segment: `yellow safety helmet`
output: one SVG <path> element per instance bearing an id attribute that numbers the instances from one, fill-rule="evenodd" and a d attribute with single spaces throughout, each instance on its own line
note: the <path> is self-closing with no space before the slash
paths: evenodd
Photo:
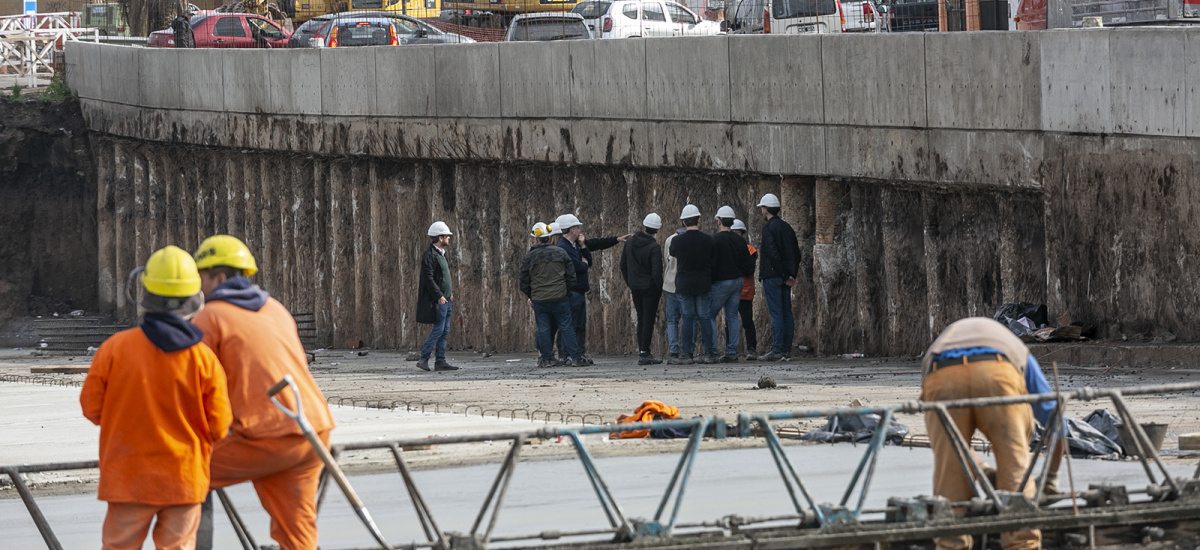
<path id="1" fill-rule="evenodd" d="M 189 297 L 195 295 L 201 291 L 201 282 L 195 262 L 187 252 L 175 246 L 167 246 L 151 255 L 147 261 L 142 277 L 142 283 L 147 292 L 160 296 L 169 297 Z"/>
<path id="2" fill-rule="evenodd" d="M 229 235 L 214 235 L 204 240 L 200 245 L 194 255 L 197 268 L 201 270 L 221 266 L 226 266 L 241 270 L 244 276 L 253 276 L 257 271 L 256 261 L 246 245 L 241 240 Z"/>

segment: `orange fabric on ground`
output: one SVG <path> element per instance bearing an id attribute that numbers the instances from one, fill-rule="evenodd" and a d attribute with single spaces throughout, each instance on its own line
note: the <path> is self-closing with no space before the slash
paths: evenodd
<path id="1" fill-rule="evenodd" d="M 755 278 L 753 274 L 743 277 L 743 286 L 740 297 L 740 300 L 753 300 L 755 295 Z M 751 245 L 747 244 L 747 247 L 752 259 L 757 260 L 757 250 Z"/>
<path id="2" fill-rule="evenodd" d="M 234 415 L 233 432 L 249 438 L 263 438 L 301 434 L 297 423 L 276 409 L 266 395 L 266 390 L 288 374 L 292 376 L 300 392 L 306 416 L 316 432 L 333 429 L 334 423 L 325 399 L 307 367 L 307 362 L 292 315 L 275 298 L 268 298 L 266 304 L 256 313 L 223 301 L 209 301 L 192 321 L 204 331 L 204 341 L 216 354 L 224 368 L 228 381 L 229 396 Z M 295 411 L 294 397 L 289 389 L 278 394 L 279 399 Z"/>
<path id="3" fill-rule="evenodd" d="M 965 439 L 970 439 L 978 428 L 991 443 L 996 459 L 997 480 L 996 489 L 1016 492 L 1030 459 L 1029 445 L 1033 429 L 1032 408 L 1025 404 L 1016 405 L 949 409 L 950 416 Z M 999 361 L 982 361 L 961 365 L 948 366 L 934 371 L 925 378 L 922 388 L 921 401 L 938 401 L 996 396 L 1021 395 L 1026 393 L 1024 378 L 1012 364 Z M 973 482 L 963 471 L 957 460 L 952 444 L 935 412 L 926 412 L 925 420 L 934 456 L 933 493 L 955 502 L 967 501 L 973 496 L 971 486 Z M 1041 547 L 1040 530 L 1001 533 L 1001 542 L 1005 550 L 1035 550 Z M 971 548 L 973 541 L 971 536 L 935 538 L 939 550 L 965 550 Z M 1035 493 L 1034 483 L 1027 483 L 1024 493 L 1031 499 Z"/>
<path id="4" fill-rule="evenodd" d="M 117 333 L 104 342 L 96 352 L 81 391 L 80 400 L 84 416 L 100 426 L 99 456 L 100 470 L 98 499 L 110 502 L 133 502 L 161 506 L 200 503 L 205 500 L 209 484 L 209 461 L 213 442 L 228 433 L 231 417 L 224 372 L 208 345 L 198 344 L 178 352 L 164 353 L 146 337 L 140 327 Z"/>
<path id="5" fill-rule="evenodd" d="M 307 439 L 301 435 L 262 439 L 247 439 L 236 434 L 219 441 L 214 450 L 212 465 L 214 489 L 252 480 L 262 505 L 272 518 L 270 527 L 271 537 L 280 544 L 282 550 L 316 549 L 318 538 L 316 523 L 316 493 L 323 464 Z M 317 434 L 328 448 L 329 430 Z"/>
<path id="6" fill-rule="evenodd" d="M 620 415 L 617 420 L 618 423 L 628 423 L 647 422 L 662 419 L 678 419 L 679 413 L 676 407 L 667 405 L 659 401 L 647 400 L 636 409 L 632 415 Z M 650 430 L 637 430 L 628 432 L 611 434 L 610 438 L 614 439 L 631 438 L 647 438 L 650 434 Z"/>
<path id="7" fill-rule="evenodd" d="M 158 519 L 154 522 L 153 539 L 157 550 L 193 550 L 196 546 L 196 536 L 201 514 L 201 504 L 194 504 L 167 506 L 109 502 L 108 511 L 103 525 L 103 535 L 102 550 L 141 550 L 152 520 Z"/>

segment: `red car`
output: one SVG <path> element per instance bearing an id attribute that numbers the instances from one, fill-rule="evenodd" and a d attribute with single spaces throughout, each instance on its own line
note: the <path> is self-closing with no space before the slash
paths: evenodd
<path id="1" fill-rule="evenodd" d="M 193 31 L 195 48 L 286 48 L 291 34 L 274 22 L 262 16 L 251 14 L 225 13 L 202 13 L 192 17 L 189 22 Z M 174 33 L 170 28 L 152 32 L 147 41 L 147 47 L 174 47 Z"/>

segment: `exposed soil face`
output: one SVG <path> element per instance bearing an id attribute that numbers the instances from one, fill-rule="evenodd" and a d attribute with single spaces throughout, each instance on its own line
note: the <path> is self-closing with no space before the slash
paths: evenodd
<path id="1" fill-rule="evenodd" d="M 31 99 L 24 102 L 0 101 L 0 204 L 4 205 L 0 212 L 0 259 L 0 326 L 15 318 L 81 309 L 93 311 L 97 308 L 96 187 L 88 136 L 78 101 L 46 102 Z"/>

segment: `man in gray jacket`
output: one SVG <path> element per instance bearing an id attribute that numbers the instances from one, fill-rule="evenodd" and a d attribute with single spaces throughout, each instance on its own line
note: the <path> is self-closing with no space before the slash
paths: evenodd
<path id="1" fill-rule="evenodd" d="M 565 353 L 571 360 L 568 364 L 572 366 L 585 366 L 573 329 L 569 292 L 576 282 L 574 262 L 567 252 L 561 248 L 549 244 L 550 229 L 543 223 L 538 223 L 532 229 L 531 234 L 536 243 L 524 257 L 521 265 L 519 282 L 521 291 L 527 296 L 533 309 L 537 325 L 537 345 L 539 352 L 538 367 L 552 367 L 553 356 L 551 325 L 557 326 Z"/>

